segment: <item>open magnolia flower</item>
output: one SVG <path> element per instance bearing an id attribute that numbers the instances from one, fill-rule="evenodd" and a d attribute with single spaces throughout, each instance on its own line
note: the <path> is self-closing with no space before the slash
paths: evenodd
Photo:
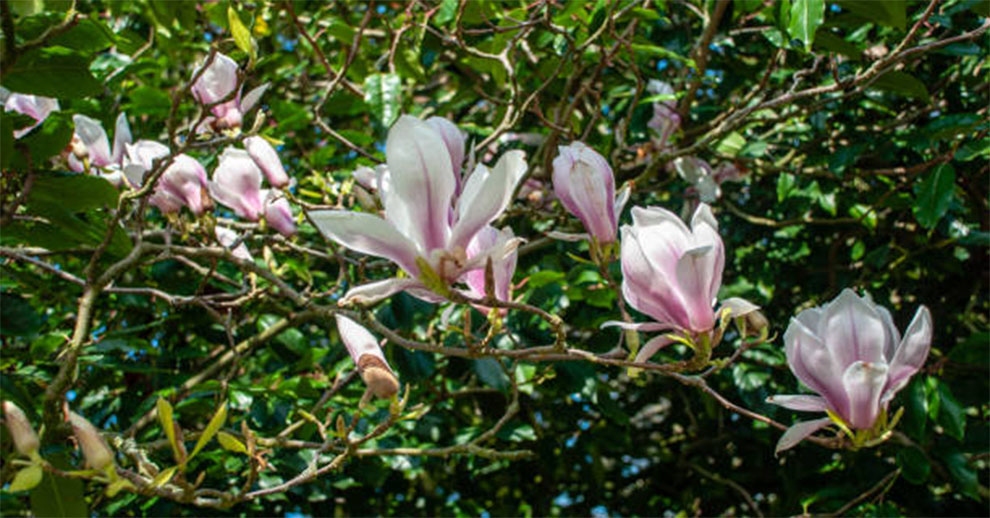
<path id="1" fill-rule="evenodd" d="M 90 168 L 96 168 L 110 181 L 118 186 L 124 184 L 124 176 L 121 168 L 126 145 L 132 143 L 132 137 L 126 114 L 121 112 L 116 119 L 113 147 L 110 147 L 108 136 L 100 121 L 78 114 L 73 116 L 75 131 L 71 142 L 72 152 L 68 157 L 69 168 L 76 172 L 82 172 L 86 170 L 86 161 Z"/>
<path id="2" fill-rule="evenodd" d="M 349 318 L 337 314 L 335 316 L 338 329 L 341 338 L 368 389 L 376 396 L 380 398 L 390 398 L 398 392 L 399 384 L 394 372 L 389 365 L 377 341 L 369 331 Z"/>
<path id="3" fill-rule="evenodd" d="M 552 232 L 549 236 L 566 240 L 591 239 L 598 245 L 607 245 L 616 241 L 617 227 L 617 219 L 629 197 L 629 188 L 623 188 L 616 197 L 613 171 L 604 157 L 581 142 L 574 142 L 567 146 L 560 146 L 558 155 L 553 162 L 553 174 L 552 178 L 555 194 L 567 210 L 581 220 L 588 234 L 571 235 Z"/>
<path id="4" fill-rule="evenodd" d="M 698 339 L 711 341 L 719 317 L 727 314 L 733 317 L 742 317 L 757 310 L 757 306 L 737 298 L 724 301 L 718 315 L 713 307 L 721 284 L 725 257 L 723 242 L 718 233 L 717 223 L 708 205 L 701 204 L 693 215 L 690 229 L 672 212 L 656 207 L 634 207 L 632 211 L 633 225 L 622 226 L 621 262 L 623 275 L 622 293 L 625 299 L 632 307 L 653 318 L 655 322 L 636 324 L 609 322 L 605 324 L 641 331 L 662 331 L 673 330 L 688 342 Z M 636 361 L 645 361 L 663 347 L 674 342 L 677 335 L 665 334 L 650 340 L 637 352 Z"/>
<path id="5" fill-rule="evenodd" d="M 206 192 L 208 183 L 205 168 L 196 160 L 184 153 L 175 157 L 159 178 L 153 193 L 149 198 L 149 202 L 165 214 L 176 213 L 185 205 L 195 214 L 200 215 L 213 205 Z M 155 160 L 164 159 L 169 155 L 169 149 L 164 145 L 150 140 L 141 140 L 134 144 L 125 144 L 126 152 L 122 161 L 124 174 L 130 186 L 137 188 L 144 184 L 146 174 L 152 170 Z"/>
<path id="6" fill-rule="evenodd" d="M 925 306 L 919 307 L 905 334 L 901 337 L 888 310 L 874 303 L 868 295 L 861 297 L 846 288 L 836 299 L 826 305 L 805 310 L 792 319 L 784 336 L 788 364 L 797 378 L 819 395 L 780 395 L 771 397 L 767 401 L 797 411 L 826 412 L 829 417 L 795 424 L 778 441 L 776 452 L 786 450 L 825 426 L 835 423 L 849 435 L 856 447 L 866 445 L 876 439 L 882 439 L 896 423 L 896 418 L 888 420 L 887 409 L 891 400 L 923 365 L 929 352 L 933 330 L 930 313 Z"/>
<path id="7" fill-rule="evenodd" d="M 56 99 L 28 94 L 12 93 L 0 87 L 0 98 L 2 98 L 3 106 L 5 111 L 20 113 L 28 116 L 34 119 L 35 123 L 29 126 L 14 130 L 13 135 L 16 140 L 30 132 L 39 125 L 54 111 L 59 110 L 59 104 Z"/>
<path id="8" fill-rule="evenodd" d="M 242 97 L 238 77 L 238 66 L 236 62 L 222 53 L 217 53 L 210 64 L 200 75 L 191 88 L 192 93 L 196 100 L 205 105 L 216 105 L 211 108 L 212 117 L 207 117 L 197 129 L 197 132 L 204 132 L 208 127 L 219 130 L 241 127 L 243 116 L 255 106 L 269 85 L 265 84 L 255 88 Z M 238 88 L 235 98 L 219 103 L 233 93 Z M 200 66 L 193 74 L 199 74 Z"/>
<path id="9" fill-rule="evenodd" d="M 484 250 L 469 258 L 467 248 L 481 231 L 500 215 L 508 204 L 515 186 L 526 170 L 523 152 L 515 150 L 506 152 L 491 170 L 480 163 L 464 181 L 457 174 L 464 156 L 463 137 L 449 129 L 453 124 L 436 120 L 426 121 L 403 115 L 390 130 L 386 144 L 387 171 L 378 178 L 378 193 L 384 205 L 384 218 L 372 214 L 335 210 L 310 212 L 310 218 L 320 231 L 329 238 L 354 251 L 390 259 L 410 276 L 390 279 L 352 288 L 341 302 L 371 303 L 403 290 L 426 300 L 441 301 L 452 284 L 461 281 L 465 272 L 484 267 L 489 257 L 505 258 L 520 243 L 516 238 Z"/>

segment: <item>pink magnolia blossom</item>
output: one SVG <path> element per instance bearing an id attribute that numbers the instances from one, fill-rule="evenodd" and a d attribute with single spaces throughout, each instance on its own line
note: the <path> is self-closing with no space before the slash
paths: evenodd
<path id="1" fill-rule="evenodd" d="M 290 206 L 287 199 L 277 191 L 271 190 L 265 190 L 261 192 L 265 200 L 265 219 L 266 223 L 284 236 L 290 237 L 296 233 L 296 227 Z"/>
<path id="2" fill-rule="evenodd" d="M 253 262 L 253 258 L 244 242 L 240 240 L 240 235 L 235 231 L 226 227 L 216 226 L 214 231 L 218 241 L 221 245 L 230 250 L 233 256 L 240 259 Z M 233 247 L 236 242 L 237 246 Z"/>
<path id="3" fill-rule="evenodd" d="M 276 188 L 281 188 L 289 185 L 289 178 L 275 149 L 267 140 L 260 136 L 252 136 L 244 139 L 244 145 L 248 153 L 265 175 L 269 183 Z"/>
<path id="4" fill-rule="evenodd" d="M 495 249 L 512 250 L 506 254 L 502 255 L 494 254 L 490 256 L 492 266 L 494 295 L 496 299 L 509 302 L 511 295 L 510 291 L 512 278 L 516 268 L 517 258 L 517 249 L 505 246 L 515 238 L 511 228 L 505 228 L 501 232 L 490 226 L 485 226 L 475 237 L 469 245 L 466 252 L 469 260 L 486 250 Z M 472 298 L 480 299 L 486 297 L 486 264 L 481 267 L 464 273 L 464 280 L 468 288 L 468 293 Z M 478 306 L 479 311 L 487 312 L 488 308 Z M 500 312 L 505 313 L 504 309 Z"/>
<path id="5" fill-rule="evenodd" d="M 553 162 L 553 174 L 552 178 L 555 194 L 567 210 L 579 218 L 590 235 L 598 244 L 607 244 L 615 241 L 617 232 L 617 218 L 628 198 L 628 190 L 620 191 L 620 195 L 616 197 L 613 171 L 603 156 L 581 142 L 574 142 L 567 146 L 560 146 L 558 155 Z"/>
<path id="6" fill-rule="evenodd" d="M 431 301 L 441 300 L 434 290 L 459 281 L 465 272 L 481 267 L 491 255 L 504 257 L 519 241 L 514 239 L 468 259 L 467 248 L 471 241 L 503 211 L 510 201 L 513 190 L 526 169 L 523 152 L 511 151 L 504 154 L 492 169 L 479 164 L 463 183 L 458 195 L 454 164 L 463 154 L 462 141 L 437 128 L 439 123 L 423 121 L 411 116 L 402 116 L 391 129 L 386 144 L 387 169 L 378 178 L 378 192 L 384 207 L 384 219 L 372 214 L 344 211 L 313 211 L 309 216 L 323 234 L 352 250 L 389 259 L 399 265 L 411 277 L 390 279 L 352 288 L 342 302 L 356 301 L 370 303 L 404 290 Z"/>
<path id="7" fill-rule="evenodd" d="M 853 430 L 872 430 L 881 415 L 885 413 L 891 400 L 923 366 L 928 355 L 934 327 L 926 306 L 920 306 L 902 338 L 888 310 L 874 303 L 868 295 L 861 297 L 849 289 L 844 289 L 837 298 L 823 306 L 804 310 L 792 319 L 784 335 L 788 365 L 799 380 L 819 395 L 780 395 L 769 398 L 769 402 L 794 410 L 816 412 L 829 411 L 841 420 L 843 425 Z M 789 448 L 833 421 L 829 417 L 795 424 L 783 435 L 777 445 L 778 452 Z"/>
<path id="8" fill-rule="evenodd" d="M 80 114 L 73 115 L 75 130 L 71 143 L 73 151 L 68 157 L 69 169 L 80 173 L 86 169 L 82 159 L 87 157 L 90 167 L 96 170 L 117 186 L 121 186 L 125 182 L 123 173 L 121 169 L 126 146 L 132 142 L 132 137 L 130 128 L 126 118 L 126 114 L 121 112 L 116 119 L 113 145 L 111 149 L 108 136 L 100 121 Z"/>
<path id="9" fill-rule="evenodd" d="M 4 107 L 5 111 L 20 113 L 28 116 L 35 120 L 34 124 L 20 129 L 14 130 L 13 134 L 14 138 L 20 138 L 30 132 L 44 121 L 52 112 L 60 109 L 57 99 L 27 94 L 13 93 L 9 93 L 4 102 Z"/>
<path id="10" fill-rule="evenodd" d="M 242 98 L 237 74 L 238 66 L 236 62 L 222 53 L 217 53 L 210 64 L 199 76 L 196 82 L 192 86 L 191 91 L 196 100 L 205 105 L 216 105 L 211 108 L 212 116 L 205 119 L 202 125 L 197 128 L 198 132 L 206 131 L 207 126 L 217 130 L 241 127 L 243 116 L 255 106 L 268 86 L 267 83 L 252 90 Z M 234 98 L 219 104 L 218 103 L 233 93 L 236 88 L 237 92 Z M 198 68 L 194 75 L 200 72 Z"/>
<path id="11" fill-rule="evenodd" d="M 264 199 L 261 192 L 262 178 L 262 171 L 248 152 L 228 146 L 220 156 L 218 165 L 213 174 L 213 181 L 209 183 L 209 191 L 214 199 L 232 209 L 239 217 L 252 221 L 257 221 L 264 213 Z"/>

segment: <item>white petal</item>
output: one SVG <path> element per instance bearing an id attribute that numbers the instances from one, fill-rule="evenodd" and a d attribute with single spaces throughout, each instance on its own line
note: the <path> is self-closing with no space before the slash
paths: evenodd
<path id="1" fill-rule="evenodd" d="M 576 242 L 588 240 L 590 239 L 590 234 L 584 233 L 570 233 L 554 231 L 546 232 L 546 236 L 552 239 L 568 242 Z"/>
<path id="2" fill-rule="evenodd" d="M 730 309 L 731 313 L 730 314 L 731 318 L 738 318 L 746 315 L 747 314 L 760 309 L 760 307 L 745 299 L 737 297 L 733 297 L 721 301 L 721 307 Z"/>
<path id="3" fill-rule="evenodd" d="M 120 164 L 125 150 L 126 145 L 132 143 L 132 137 L 130 128 L 126 116 L 126 112 L 121 112 L 116 121 L 113 146 L 112 150 L 111 161 L 116 164 Z"/>
<path id="4" fill-rule="evenodd" d="M 109 143 L 107 134 L 99 121 L 83 115 L 77 114 L 73 116 L 73 120 L 75 127 L 75 134 L 85 146 L 88 153 L 91 164 L 102 167 L 109 164 L 111 156 Z"/>
<path id="5" fill-rule="evenodd" d="M 312 211 L 309 216 L 314 225 L 327 237 L 354 251 L 389 259 L 396 263 L 414 277 L 418 276 L 419 270 L 415 263 L 417 255 L 415 245 L 401 234 L 388 222 L 374 215 L 347 211 Z"/>
<path id="6" fill-rule="evenodd" d="M 889 401 L 907 384 L 909 380 L 924 364 L 929 353 L 933 334 L 933 325 L 930 313 L 927 307 L 921 306 L 918 310 L 900 342 L 890 363 L 889 380 L 883 396 L 883 402 Z"/>
<path id="7" fill-rule="evenodd" d="M 409 278 L 391 278 L 362 285 L 351 288 L 339 302 L 340 305 L 346 305 L 354 303 L 365 305 L 369 305 L 384 299 L 396 293 L 417 288 L 425 290 L 426 288 L 419 281 Z"/>
<path id="8" fill-rule="evenodd" d="M 846 415 L 841 416 L 855 429 L 871 429 L 881 409 L 880 400 L 883 388 L 887 381 L 888 366 L 883 363 L 873 363 L 858 361 L 850 365 L 843 376 L 842 382 L 849 399 L 849 409 Z"/>
<path id="9" fill-rule="evenodd" d="M 527 170 L 523 151 L 513 150 L 503 154 L 490 174 L 483 177 L 477 174 L 472 175 L 465 186 L 465 194 L 472 193 L 470 198 L 466 197 L 458 202 L 459 207 L 467 207 L 466 211 L 462 209 L 459 219 L 453 228 L 450 244 L 451 248 L 461 247 L 465 248 L 477 232 L 498 217 L 509 203 L 516 184 Z M 479 187 L 472 187 L 471 183 L 483 182 Z"/>
<path id="10" fill-rule="evenodd" d="M 824 342 L 843 371 L 855 362 L 860 361 L 872 363 L 886 363 L 883 350 L 886 337 L 885 325 L 874 305 L 857 295 L 851 289 L 844 289 L 837 298 L 828 305 L 823 316 L 824 320 Z"/>
<path id="11" fill-rule="evenodd" d="M 805 395 L 777 395 L 767 398 L 767 402 L 793 410 L 811 412 L 825 412 L 827 408 L 827 404 L 825 399 L 819 396 Z"/>
<path id="12" fill-rule="evenodd" d="M 253 89 L 243 96 L 240 105 L 240 111 L 245 114 L 255 106 L 270 85 L 270 83 L 266 83 Z"/>
<path id="13" fill-rule="evenodd" d="M 377 339 L 364 327 L 358 324 L 352 320 L 340 314 L 336 314 L 335 319 L 340 336 L 352 359 L 357 366 L 361 357 L 365 355 L 370 355 L 379 359 L 391 371 L 390 367 L 382 352 Z"/>
<path id="14" fill-rule="evenodd" d="M 816 420 L 800 422 L 795 424 L 786 430 L 778 442 L 775 449 L 775 456 L 781 452 L 793 447 L 803 440 L 822 428 L 831 424 L 831 419 L 826 417 Z"/>

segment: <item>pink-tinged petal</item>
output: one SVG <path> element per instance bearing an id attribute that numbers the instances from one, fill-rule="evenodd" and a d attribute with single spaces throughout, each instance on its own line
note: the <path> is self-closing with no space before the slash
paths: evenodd
<path id="1" fill-rule="evenodd" d="M 697 209 L 692 219 L 692 231 L 694 245 L 698 247 L 705 246 L 712 246 L 711 255 L 707 259 L 705 265 L 709 281 L 706 287 L 706 297 L 710 306 L 717 296 L 721 284 L 724 267 L 725 257 L 724 244 L 718 233 L 718 225 L 707 204 L 701 203 Z"/>
<path id="2" fill-rule="evenodd" d="M 30 132 L 44 121 L 49 116 L 51 112 L 59 110 L 59 102 L 55 99 L 46 97 L 24 94 L 12 93 L 6 99 L 4 106 L 5 110 L 20 113 L 28 116 L 35 120 L 35 124 L 14 131 L 13 135 L 15 139 L 19 139 Z"/>
<path id="3" fill-rule="evenodd" d="M 630 198 L 632 189 L 629 182 L 620 189 L 616 195 L 614 203 L 614 213 L 617 219 L 621 216 L 625 206 Z"/>
<path id="4" fill-rule="evenodd" d="M 389 297 L 399 292 L 416 290 L 429 291 L 422 283 L 415 279 L 409 278 L 391 278 L 385 280 L 373 282 L 351 288 L 339 302 L 340 305 L 358 304 L 363 305 L 369 305 Z"/>
<path id="5" fill-rule="evenodd" d="M 170 152 L 168 147 L 158 142 L 147 140 L 140 140 L 133 144 L 124 144 L 125 152 L 122 158 L 122 164 L 124 173 L 128 181 L 132 187 L 137 188 L 144 184 L 144 175 L 153 168 L 155 160 L 167 156 Z"/>
<path id="6" fill-rule="evenodd" d="M 591 236 L 586 233 L 570 233 L 554 231 L 546 232 L 546 236 L 552 239 L 568 242 L 579 242 L 589 240 Z"/>
<path id="7" fill-rule="evenodd" d="M 451 159 L 452 169 L 456 183 L 460 187 L 461 177 L 461 168 L 464 163 L 465 149 L 465 136 L 456 125 L 446 118 L 435 116 L 426 120 L 440 135 L 444 142 Z"/>
<path id="8" fill-rule="evenodd" d="M 263 213 L 263 200 L 261 196 L 262 172 L 248 153 L 243 150 L 227 147 L 219 159 L 219 163 L 213 175 L 213 181 L 210 185 L 210 193 L 217 201 L 229 207 L 240 217 L 253 221 L 257 221 Z"/>
<path id="9" fill-rule="evenodd" d="M 841 415 L 845 415 L 848 409 L 848 400 L 841 379 L 843 371 L 826 348 L 825 344 L 796 318 L 792 318 L 784 335 L 785 351 L 789 367 L 800 381 L 826 399 L 831 409 Z"/>
<path id="10" fill-rule="evenodd" d="M 339 314 L 335 314 L 335 319 L 340 336 L 352 359 L 356 365 L 360 365 L 361 356 L 370 355 L 378 359 L 391 371 L 387 361 L 379 345 L 378 341 L 367 329 L 348 318 Z"/>
<path id="11" fill-rule="evenodd" d="M 397 231 L 389 222 L 371 214 L 343 211 L 312 211 L 309 216 L 314 225 L 327 237 L 352 250 L 366 254 L 386 258 L 394 262 L 415 278 L 420 274 L 415 262 L 417 255 L 415 244 Z"/>
<path id="12" fill-rule="evenodd" d="M 159 183 L 154 192 L 149 198 L 149 202 L 160 210 L 164 214 L 176 213 L 180 211 L 183 205 L 183 201 L 162 189 Z"/>
<path id="13" fill-rule="evenodd" d="M 644 344 L 637 353 L 634 361 L 640 363 L 648 361 L 649 359 L 661 349 L 675 342 L 664 334 L 653 338 Z"/>
<path id="14" fill-rule="evenodd" d="M 243 241 L 239 241 L 241 236 L 235 231 L 225 227 L 215 226 L 215 234 L 219 243 L 226 248 L 230 250 L 232 255 L 237 258 L 251 262 L 253 262 L 253 258 Z M 230 249 L 236 242 L 237 246 Z"/>
<path id="15" fill-rule="evenodd" d="M 827 409 L 827 404 L 824 398 L 819 396 L 805 395 L 777 395 L 767 398 L 767 402 L 773 404 L 781 406 L 792 410 L 810 412 L 825 412 Z"/>
<path id="16" fill-rule="evenodd" d="M 824 336 L 822 336 L 827 347 L 835 358 L 838 366 L 844 370 L 857 361 L 873 363 L 886 363 L 883 350 L 886 338 L 886 327 L 879 314 L 872 305 L 849 289 L 844 289 L 836 299 L 827 305 L 823 316 Z"/>
<path id="17" fill-rule="evenodd" d="M 676 270 L 678 261 L 685 251 L 693 247 L 694 238 L 690 229 L 674 214 L 664 209 L 655 207 L 633 207 L 632 212 L 633 224 L 631 228 L 635 229 L 645 256 L 654 270 L 661 273 L 667 278 L 673 280 L 676 275 Z"/>
<path id="18" fill-rule="evenodd" d="M 492 227 L 487 226 L 478 233 L 466 249 L 468 259 L 473 259 L 481 255 L 487 257 L 481 267 L 469 271 L 462 275 L 462 279 L 470 289 L 470 295 L 475 298 L 482 298 L 486 295 L 485 290 L 485 273 L 488 259 L 491 259 L 494 285 L 494 295 L 499 300 L 506 301 L 510 299 L 511 280 L 516 268 L 517 256 L 516 246 L 509 245 L 516 239 L 510 227 L 499 231 Z"/>
<path id="19" fill-rule="evenodd" d="M 360 166 L 352 172 L 352 176 L 356 182 L 370 192 L 375 192 L 378 188 L 378 175 L 376 171 L 370 167 L 366 166 Z"/>
<path id="20" fill-rule="evenodd" d="M 889 365 L 895 353 L 897 346 L 900 342 L 901 338 L 900 334 L 893 321 L 891 314 L 885 307 L 875 304 L 869 293 L 865 293 L 864 297 L 868 303 L 872 305 L 877 311 L 884 324 L 886 337 L 883 350 L 884 357 Z"/>
<path id="21" fill-rule="evenodd" d="M 760 309 L 760 307 L 745 299 L 737 297 L 732 297 L 721 301 L 721 308 L 730 310 L 730 314 L 731 318 L 739 318 Z"/>
<path id="22" fill-rule="evenodd" d="M 690 322 L 683 301 L 673 284 L 677 280 L 674 276 L 656 268 L 645 252 L 644 241 L 641 237 L 643 230 L 636 227 L 624 226 L 622 230 L 621 251 L 621 264 L 623 275 L 622 291 L 625 298 L 635 309 L 650 316 L 660 323 L 670 324 L 682 328 L 690 327 Z M 656 239 L 658 236 L 646 236 Z"/>
<path id="23" fill-rule="evenodd" d="M 234 91 L 238 84 L 237 75 L 238 67 L 237 63 L 227 56 L 221 53 L 217 53 L 208 67 L 199 77 L 191 89 L 193 96 L 202 104 L 213 104 L 221 100 Z M 198 68 L 194 75 L 198 72 Z"/>
<path id="24" fill-rule="evenodd" d="M 615 196 L 614 175 L 605 158 L 581 142 L 574 142 L 568 146 L 560 146 L 558 155 L 553 162 L 553 173 L 552 177 L 555 193 L 566 209 L 580 219 L 589 233 L 601 243 L 609 243 L 615 240 L 617 227 L 615 209 Z"/>
<path id="25" fill-rule="evenodd" d="M 873 363 L 861 361 L 855 361 L 844 373 L 842 381 L 849 399 L 849 409 L 847 414 L 840 414 L 853 429 L 868 429 L 872 428 L 881 409 L 880 400 L 883 388 L 887 383 L 888 366 L 883 363 Z"/>
<path id="26" fill-rule="evenodd" d="M 600 325 L 600 328 L 613 327 L 618 327 L 622 329 L 635 331 L 646 332 L 665 331 L 675 329 L 673 325 L 666 323 L 653 322 L 635 323 L 620 321 L 607 321 Z"/>
<path id="27" fill-rule="evenodd" d="M 788 428 L 779 440 L 775 449 L 775 456 L 781 452 L 790 449 L 819 430 L 831 424 L 831 419 L 828 417 L 810 421 L 799 422 Z"/>
<path id="28" fill-rule="evenodd" d="M 90 162 L 93 166 L 102 167 L 111 164 L 111 155 L 108 137 L 100 122 L 84 115 L 77 114 L 73 116 L 73 120 L 75 127 L 75 135 L 84 148 L 88 155 Z"/>
<path id="29" fill-rule="evenodd" d="M 284 169 L 281 161 L 276 150 L 267 140 L 260 136 L 254 136 L 244 139 L 244 145 L 248 153 L 265 175 L 271 185 L 278 188 L 284 187 L 289 184 L 289 178 Z"/>
<path id="30" fill-rule="evenodd" d="M 207 185 L 205 170 L 199 162 L 187 155 L 183 154 L 176 156 L 160 178 L 158 186 L 165 192 L 178 199 L 196 215 L 201 215 L 208 207 L 208 200 L 204 200 L 203 192 Z"/>
<path id="31" fill-rule="evenodd" d="M 715 261 L 715 250 L 710 246 L 704 246 L 686 251 L 678 262 L 677 269 L 677 281 L 680 293 L 687 309 L 690 323 L 690 330 L 698 332 L 708 331 L 714 327 L 714 311 L 712 307 L 712 300 L 709 296 L 709 288 Z"/>
<path id="32" fill-rule="evenodd" d="M 386 157 L 391 180 L 390 194 L 384 198 L 386 218 L 398 229 L 416 243 L 425 255 L 434 249 L 445 249 L 450 232 L 448 216 L 455 188 L 455 184 L 452 167 L 445 143 L 431 125 L 414 117 L 404 115 L 391 127 L 386 144 Z"/>
<path id="33" fill-rule="evenodd" d="M 909 380 L 924 364 L 929 353 L 933 334 L 933 325 L 930 313 L 927 307 L 921 306 L 918 310 L 900 342 L 892 359 L 889 364 L 889 378 L 883 396 L 884 402 L 889 401 L 907 384 Z"/>
<path id="34" fill-rule="evenodd" d="M 296 233 L 296 227 L 294 218 L 289 204 L 287 199 L 277 191 L 269 190 L 265 195 L 265 222 L 285 237 L 290 237 Z"/>
<path id="35" fill-rule="evenodd" d="M 240 113 L 248 113 L 258 102 L 270 85 L 270 83 L 266 83 L 249 91 L 240 101 Z"/>
<path id="36" fill-rule="evenodd" d="M 115 164 L 120 164 L 124 155 L 126 146 L 132 142 L 132 136 L 125 112 L 121 112 L 118 116 L 115 126 L 114 139 L 111 156 L 111 162 Z"/>
<path id="37" fill-rule="evenodd" d="M 501 214 L 509 203 L 516 184 L 527 170 L 523 151 L 513 150 L 504 153 L 489 174 L 487 168 L 478 167 L 465 184 L 463 197 L 458 201 L 459 214 L 457 223 L 453 227 L 449 248 L 466 247 L 478 232 Z"/>

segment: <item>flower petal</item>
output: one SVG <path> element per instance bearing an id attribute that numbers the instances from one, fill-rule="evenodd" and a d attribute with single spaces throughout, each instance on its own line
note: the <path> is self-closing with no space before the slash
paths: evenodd
<path id="1" fill-rule="evenodd" d="M 465 248 L 478 232 L 501 214 L 511 200 L 512 192 L 526 170 L 525 156 L 523 151 L 514 150 L 504 153 L 489 174 L 478 174 L 488 170 L 479 167 L 466 183 L 462 198 L 458 200 L 459 221 L 454 225 L 450 241 L 450 249 Z"/>
<path id="2" fill-rule="evenodd" d="M 691 330 L 699 332 L 706 331 L 714 327 L 714 312 L 712 306 L 712 300 L 709 296 L 709 286 L 711 285 L 716 261 L 716 250 L 711 246 L 703 246 L 686 251 L 677 263 L 677 285 L 685 303 Z"/>
<path id="3" fill-rule="evenodd" d="M 739 318 L 760 309 L 760 307 L 745 299 L 737 297 L 732 297 L 721 301 L 721 308 L 730 310 L 730 318 Z"/>
<path id="4" fill-rule="evenodd" d="M 634 361 L 640 363 L 648 361 L 658 351 L 674 342 L 675 341 L 666 335 L 662 335 L 653 338 L 644 344 L 637 353 Z"/>
<path id="5" fill-rule="evenodd" d="M 121 112 L 118 116 L 116 121 L 113 146 L 111 156 L 111 162 L 115 164 L 120 164 L 125 151 L 126 145 L 132 143 L 132 136 L 125 112 Z"/>
<path id="6" fill-rule="evenodd" d="M 430 125 L 414 117 L 404 115 L 391 127 L 386 144 L 386 155 L 391 184 L 388 196 L 384 198 L 386 218 L 399 230 L 419 246 L 424 255 L 435 249 L 444 249 L 449 236 L 448 214 L 455 189 L 455 184 L 452 167 L 446 145 L 438 132 Z"/>
<path id="7" fill-rule="evenodd" d="M 888 366 L 884 363 L 873 363 L 861 361 L 857 361 L 848 367 L 843 376 L 842 381 L 849 399 L 849 411 L 841 416 L 855 429 L 871 429 L 881 409 L 880 398 L 883 388 L 887 383 Z"/>
<path id="8" fill-rule="evenodd" d="M 461 169 L 464 162 L 465 148 L 465 136 L 456 125 L 446 118 L 436 116 L 428 118 L 426 122 L 436 130 L 443 140 L 451 159 L 452 170 L 454 175 L 455 182 L 460 186 L 461 180 Z"/>
<path id="9" fill-rule="evenodd" d="M 769 403 L 793 410 L 811 412 L 825 412 L 827 409 L 827 404 L 824 398 L 819 396 L 807 395 L 775 395 L 770 397 L 765 400 Z"/>
<path id="10" fill-rule="evenodd" d="M 886 338 L 886 331 L 884 323 L 874 305 L 859 296 L 850 289 L 844 289 L 836 299 L 829 303 L 823 316 L 823 334 L 818 335 L 823 338 L 826 346 L 836 360 L 838 367 L 844 371 L 853 363 L 859 361 L 873 363 L 886 363 L 883 350 Z"/>
<path id="11" fill-rule="evenodd" d="M 930 313 L 927 307 L 921 306 L 918 310 L 900 342 L 893 357 L 890 362 L 887 385 L 884 390 L 883 402 L 889 401 L 900 390 L 907 384 L 909 380 L 924 364 L 929 353 L 933 332 L 933 325 Z"/>
<path id="12" fill-rule="evenodd" d="M 237 74 L 238 66 L 236 62 L 222 53 L 217 53 L 214 57 L 208 68 L 201 73 L 191 88 L 192 95 L 202 104 L 213 104 L 221 100 L 231 93 L 237 86 Z M 195 77 L 202 65 L 193 73 Z"/>
<path id="13" fill-rule="evenodd" d="M 779 440 L 775 449 L 775 456 L 784 451 L 793 447 L 822 428 L 831 424 L 831 419 L 828 417 L 810 421 L 799 422 L 788 428 Z"/>
<path id="14" fill-rule="evenodd" d="M 73 119 L 75 127 L 75 134 L 79 141 L 84 145 L 89 157 L 90 163 L 95 166 L 101 167 L 111 164 L 111 158 L 110 147 L 107 134 L 99 121 L 80 114 L 74 114 Z"/>
<path id="15" fill-rule="evenodd" d="M 848 408 L 848 399 L 841 381 L 842 371 L 821 340 L 815 334 L 796 318 L 792 318 L 784 336 L 786 359 L 791 370 L 800 381 L 826 399 L 831 409 L 841 415 L 845 415 Z"/>
<path id="16" fill-rule="evenodd" d="M 336 314 L 335 319 L 340 336 L 352 359 L 357 366 L 360 362 L 360 358 L 365 355 L 370 355 L 379 359 L 384 365 L 388 367 L 388 363 L 382 352 L 377 339 L 364 327 L 358 324 L 352 320 L 340 314 Z"/>
<path id="17" fill-rule="evenodd" d="M 251 90 L 242 97 L 240 104 L 240 112 L 245 114 L 255 106 L 270 85 L 270 83 L 265 83 Z"/>
<path id="18" fill-rule="evenodd" d="M 406 278 L 391 278 L 385 280 L 373 282 L 351 288 L 339 302 L 341 306 L 351 304 L 370 305 L 386 298 L 398 292 L 415 289 L 419 289 L 426 290 L 425 286 L 416 279 Z"/>
<path id="19" fill-rule="evenodd" d="M 362 253 L 386 258 L 396 263 L 414 277 L 418 276 L 419 270 L 415 262 L 417 255 L 415 245 L 408 239 L 397 231 L 389 222 L 370 214 L 345 211 L 312 211 L 309 216 L 314 225 L 327 237 L 352 250 Z"/>
<path id="20" fill-rule="evenodd" d="M 213 181 L 210 185 L 210 192 L 216 200 L 233 209 L 238 216 L 256 222 L 262 214 L 264 209 L 261 193 L 262 172 L 248 152 L 228 146 L 223 152 L 213 176 Z"/>
<path id="21" fill-rule="evenodd" d="M 607 321 L 600 325 L 600 328 L 613 327 L 618 327 L 625 330 L 629 330 L 645 332 L 664 331 L 674 329 L 673 325 L 667 323 L 653 322 L 636 323 L 620 321 Z"/>
<path id="22" fill-rule="evenodd" d="M 282 163 L 275 148 L 264 138 L 256 135 L 251 137 L 245 138 L 243 142 L 248 153 L 265 175 L 271 185 L 277 188 L 283 187 L 289 184 L 289 178 L 285 171 Z"/>

